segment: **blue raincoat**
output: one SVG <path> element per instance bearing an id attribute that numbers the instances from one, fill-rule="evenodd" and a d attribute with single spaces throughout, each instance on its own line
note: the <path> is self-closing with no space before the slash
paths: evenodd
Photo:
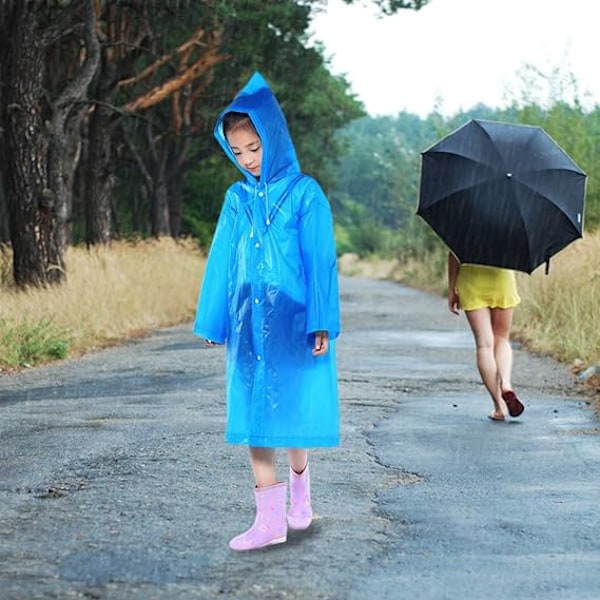
<path id="1" fill-rule="evenodd" d="M 283 113 L 269 86 L 259 73 L 255 73 L 231 104 L 219 116 L 213 133 L 226 154 L 245 176 L 228 189 L 214 235 L 207 262 L 194 325 L 195 335 L 226 345 L 227 424 L 225 438 L 229 442 L 258 447 L 308 448 L 339 445 L 339 422 L 335 339 L 341 333 L 336 255 L 330 204 L 319 184 L 301 171 Z M 263 153 L 260 178 L 255 177 L 239 165 L 223 133 L 222 116 L 231 111 L 248 113 L 261 139 Z M 325 356 L 313 357 L 314 331 L 328 330 L 330 338 L 329 352 Z"/>

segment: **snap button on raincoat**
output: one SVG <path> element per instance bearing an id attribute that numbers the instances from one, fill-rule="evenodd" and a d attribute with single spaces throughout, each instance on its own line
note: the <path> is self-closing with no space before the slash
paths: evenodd
<path id="1" fill-rule="evenodd" d="M 227 441 L 257 447 L 281 447 L 302 448 L 335 446 L 339 444 L 339 424 L 336 355 L 336 339 L 341 331 L 336 255 L 330 204 L 316 180 L 301 172 L 284 116 L 276 99 L 263 77 L 256 72 L 231 104 L 219 116 L 213 133 L 226 154 L 245 176 L 228 189 L 209 252 L 194 325 L 195 335 L 226 345 Z M 260 178 L 255 177 L 239 165 L 223 133 L 223 116 L 231 111 L 248 113 L 261 139 L 263 154 Z M 330 338 L 329 352 L 323 356 L 313 357 L 314 331 L 328 330 Z"/>

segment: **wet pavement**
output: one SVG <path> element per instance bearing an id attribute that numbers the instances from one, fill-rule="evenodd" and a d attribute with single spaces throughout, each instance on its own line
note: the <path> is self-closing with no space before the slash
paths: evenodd
<path id="1" fill-rule="evenodd" d="M 340 448 L 311 453 L 315 521 L 307 532 L 291 532 L 286 544 L 240 555 L 229 550 L 226 542 L 253 522 L 252 480 L 245 448 L 225 444 L 223 349 L 205 349 L 187 326 L 161 330 L 146 339 L 84 357 L 0 378 L 0 596 L 3 600 L 48 598 L 149 599 L 239 598 L 298 599 L 598 599 L 600 595 L 600 428 L 586 396 L 563 366 L 516 349 L 514 383 L 527 409 L 521 418 L 498 423 L 485 418 L 491 407 L 476 372 L 472 340 L 465 319 L 448 313 L 443 299 L 388 282 L 341 278 L 343 330 L 338 346 L 342 441 Z M 281 477 L 286 475 L 285 456 L 280 454 Z"/>

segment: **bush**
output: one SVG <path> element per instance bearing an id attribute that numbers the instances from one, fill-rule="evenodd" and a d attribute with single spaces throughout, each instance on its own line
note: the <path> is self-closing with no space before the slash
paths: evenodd
<path id="1" fill-rule="evenodd" d="M 37 323 L 32 324 L 25 322 L 10 327 L 5 321 L 0 322 L 0 363 L 12 366 L 19 366 L 30 365 L 41 362 L 66 358 L 69 350 L 68 335 L 66 331 L 54 326 L 49 320 L 43 320 Z"/>

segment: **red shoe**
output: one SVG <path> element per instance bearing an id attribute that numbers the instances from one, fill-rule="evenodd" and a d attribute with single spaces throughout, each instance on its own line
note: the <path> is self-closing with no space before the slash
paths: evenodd
<path id="1" fill-rule="evenodd" d="M 502 393 L 502 397 L 506 404 L 511 417 L 517 417 L 522 414 L 524 410 L 524 406 L 513 391 L 507 391 Z"/>

